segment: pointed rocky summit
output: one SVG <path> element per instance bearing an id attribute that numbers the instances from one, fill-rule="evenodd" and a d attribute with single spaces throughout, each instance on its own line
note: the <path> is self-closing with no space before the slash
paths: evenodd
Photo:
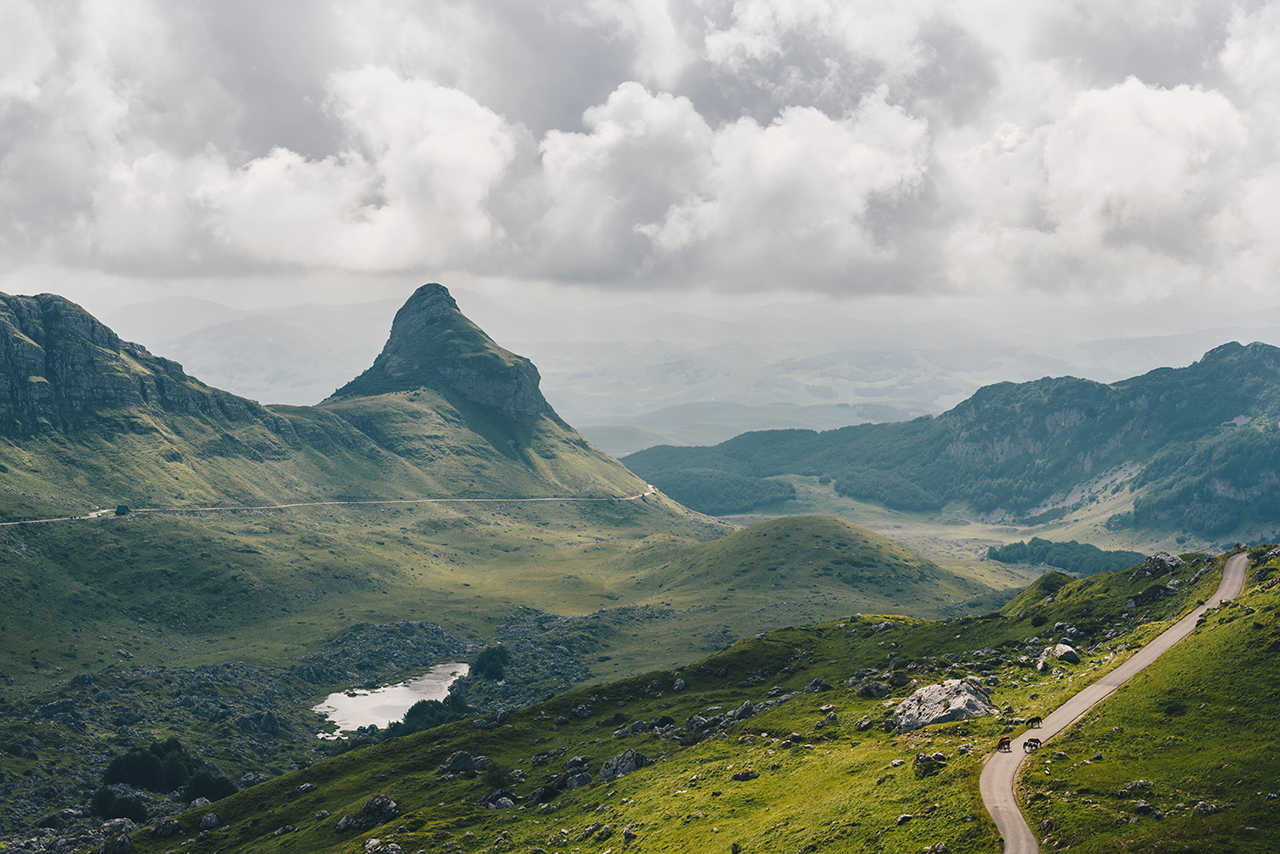
<path id="1" fill-rule="evenodd" d="M 372 396 L 424 388 L 435 391 L 447 397 L 495 410 L 514 420 L 526 420 L 552 411 L 539 390 L 540 375 L 532 362 L 499 346 L 459 310 L 456 302 L 443 285 L 432 283 L 419 287 L 395 316 L 388 341 L 371 367 L 332 395 L 332 399 Z"/>

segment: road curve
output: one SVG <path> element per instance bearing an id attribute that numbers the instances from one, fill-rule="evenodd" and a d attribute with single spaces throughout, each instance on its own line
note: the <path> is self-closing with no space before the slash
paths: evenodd
<path id="1" fill-rule="evenodd" d="M 128 515 L 168 513 L 200 513 L 278 510 L 313 507 L 336 506 L 403 505 L 446 503 L 484 504 L 561 502 L 566 503 L 632 502 L 657 493 L 656 487 L 647 484 L 644 492 L 626 496 L 577 496 L 482 498 L 436 497 L 401 499 L 326 500 L 264 505 L 233 505 L 177 507 L 146 507 L 131 509 Z M 23 526 L 61 522 L 84 521 L 114 516 L 114 509 L 98 509 L 86 514 L 0 522 L 0 527 Z"/>
<path id="2" fill-rule="evenodd" d="M 1038 842 L 1017 805 L 1014 790 L 1018 769 L 1027 756 L 1023 751 L 1023 743 L 1030 736 L 1046 741 L 1061 732 L 1193 631 L 1200 616 L 1207 610 L 1233 598 L 1242 590 L 1248 555 L 1242 551 L 1228 559 L 1218 589 L 1205 603 L 1186 615 L 1122 664 L 1076 694 L 1061 706 L 1045 717 L 1040 728 L 1025 732 L 1013 739 L 1010 753 L 995 752 L 986 763 L 980 776 L 980 792 L 985 807 L 997 826 L 1003 841 L 1003 854 L 1039 854 Z"/>

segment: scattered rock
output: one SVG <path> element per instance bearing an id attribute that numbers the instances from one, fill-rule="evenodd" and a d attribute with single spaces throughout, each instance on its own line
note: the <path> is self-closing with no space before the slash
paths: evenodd
<path id="1" fill-rule="evenodd" d="M 385 823 L 396 817 L 399 813 L 397 803 L 385 794 L 375 794 L 365 804 L 359 813 L 353 816 L 342 816 L 334 827 L 337 832 L 345 832 L 349 830 L 360 831 L 366 831 Z"/>
<path id="2" fill-rule="evenodd" d="M 757 772 L 749 768 L 733 774 L 731 779 L 738 781 L 747 781 L 755 779 L 759 776 Z"/>
<path id="3" fill-rule="evenodd" d="M 911 731 L 927 725 L 968 719 L 988 715 L 996 714 L 997 710 L 990 702 L 983 688 L 968 680 L 953 679 L 919 688 L 897 706 L 891 719 L 898 731 Z"/>
<path id="4" fill-rule="evenodd" d="M 1075 649 L 1068 644 L 1063 643 L 1059 643 L 1048 647 L 1045 647 L 1040 656 L 1041 661 L 1047 661 L 1051 658 L 1073 664 L 1077 664 L 1081 661 L 1079 655 Z"/>
<path id="5" fill-rule="evenodd" d="M 128 835 L 123 835 L 108 840 L 104 842 L 100 849 L 101 854 L 131 854 L 134 850 L 132 839 Z"/>
<path id="6" fill-rule="evenodd" d="M 204 815 L 200 820 L 198 824 L 199 829 L 204 830 L 210 830 L 219 826 L 221 822 L 216 814 L 211 812 Z"/>
<path id="7" fill-rule="evenodd" d="M 877 699 L 885 697 L 890 693 L 890 686 L 883 682 L 877 681 L 870 681 L 861 685 L 857 690 L 857 696 L 868 699 Z"/>
<path id="8" fill-rule="evenodd" d="M 516 794 L 503 788 L 497 788 L 491 792 L 481 801 L 481 805 L 487 809 L 500 809 L 514 807 L 516 802 L 520 798 Z"/>
<path id="9" fill-rule="evenodd" d="M 900 826 L 912 820 L 914 815 L 908 814 L 902 814 L 897 817 L 896 824 Z"/>
<path id="10" fill-rule="evenodd" d="M 485 755 L 474 756 L 464 751 L 454 751 L 439 768 L 440 772 L 445 773 L 474 772 L 485 770 L 491 766 L 491 760 Z"/>
<path id="11" fill-rule="evenodd" d="M 600 772 L 601 777 L 606 780 L 612 780 L 652 764 L 648 758 L 634 750 L 629 749 L 602 764 Z"/>

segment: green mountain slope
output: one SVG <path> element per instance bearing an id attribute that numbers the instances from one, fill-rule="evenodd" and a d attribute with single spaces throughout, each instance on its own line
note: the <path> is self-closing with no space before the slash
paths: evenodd
<path id="1" fill-rule="evenodd" d="M 838 609 L 877 611 L 905 606 L 914 615 L 937 615 L 964 601 L 989 593 L 989 588 L 940 567 L 886 537 L 834 517 L 796 516 L 762 522 L 708 543 L 655 543 L 630 555 L 628 568 L 644 567 L 648 575 L 645 583 L 668 597 L 689 593 L 727 592 L 744 596 L 761 595 L 764 599 L 783 600 L 813 591 L 841 603 Z"/>
<path id="2" fill-rule="evenodd" d="M 998 844 L 978 799 L 976 780 L 985 754 L 1001 732 L 1049 709 L 1114 666 L 1215 587 L 1223 561 L 1188 555 L 1185 565 L 1157 565 L 1078 580 L 1056 575 L 1000 613 L 943 622 L 859 616 L 802 629 L 789 628 L 743 640 L 699 663 L 578 690 L 503 716 L 460 721 L 327 760 L 178 817 L 170 837 L 158 840 L 145 828 L 133 837 L 140 851 L 163 851 L 198 833 L 198 822 L 213 811 L 220 825 L 200 838 L 209 851 L 357 852 L 392 843 L 407 851 L 526 850 L 676 852 L 695 850 L 901 852 L 943 844 L 949 852 L 988 852 Z M 887 723 L 896 705 L 918 685 L 971 676 L 981 681 L 1001 713 L 902 731 Z M 1066 632 L 1080 650 L 1080 663 L 1059 661 L 1041 671 L 1026 663 Z M 394 799 L 395 811 L 365 810 L 377 793 Z M 1166 593 L 1134 606 L 1157 575 Z M 611 779 L 618 758 L 640 767 Z M 1275 832 L 1276 818 L 1258 818 L 1259 833 Z M 363 817 L 353 828 L 344 816 Z"/>
<path id="3" fill-rule="evenodd" d="M 1023 800 L 1032 828 L 1040 828 L 1045 846 L 1086 852 L 1153 851 L 1190 853 L 1207 851 L 1274 852 L 1278 831 L 1275 803 L 1280 794 L 1280 739 L 1272 710 L 1280 689 L 1280 552 L 1264 547 L 1253 552 L 1259 566 L 1248 577 L 1244 594 L 1206 618 L 1196 631 L 1055 741 L 1053 754 L 1027 765 L 1022 778 Z"/>
<path id="4" fill-rule="evenodd" d="M 904 510 L 932 511 L 956 501 L 989 518 L 1024 521 L 1051 520 L 1101 495 L 1125 488 L 1134 490 L 1132 514 L 1119 514 L 1112 524 L 1181 529 L 1211 537 L 1250 527 L 1272 531 L 1280 508 L 1280 349 L 1257 343 L 1245 347 L 1235 343 L 1216 348 L 1188 368 L 1165 368 L 1111 385 L 1067 377 L 985 387 L 947 413 L 903 423 L 862 425 L 823 432 L 788 430 L 748 433 L 710 448 L 657 447 L 626 457 L 627 466 L 660 487 L 668 480 L 685 489 L 694 508 L 716 506 L 717 477 L 725 481 L 726 500 L 744 511 L 742 478 L 759 479 L 786 474 L 834 477 L 836 490 L 843 495 Z M 761 483 L 761 495 L 776 501 L 775 490 Z M 690 471 L 699 479 L 698 490 L 689 490 Z"/>
<path id="5" fill-rule="evenodd" d="M 208 503 L 263 503 L 352 497 L 626 495 L 642 492 L 645 484 L 612 459 L 597 451 L 557 417 L 538 391 L 538 373 L 529 362 L 500 348 L 461 314 L 443 286 L 429 284 L 417 290 L 397 315 L 386 347 L 372 368 L 317 407 L 267 407 L 206 386 L 185 374 L 180 366 L 121 339 L 74 304 L 56 296 L 0 297 L 0 468 L 6 478 L 0 520 L 46 513 L 76 512 L 123 503 L 135 506 L 190 506 Z"/>

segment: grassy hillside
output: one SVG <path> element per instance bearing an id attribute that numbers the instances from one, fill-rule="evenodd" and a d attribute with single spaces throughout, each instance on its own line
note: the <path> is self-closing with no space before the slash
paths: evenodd
<path id="1" fill-rule="evenodd" d="M 1280 554 L 1267 549 L 1255 551 L 1259 566 L 1250 573 L 1244 594 L 1206 618 L 1195 632 L 1053 743 L 1053 751 L 1028 762 L 1020 783 L 1032 828 L 1039 828 L 1047 847 L 1093 852 L 1134 851 L 1185 852 L 1220 851 L 1274 851 L 1280 826 L 1275 807 L 1280 791 L 1280 739 L 1272 711 L 1280 692 L 1280 587 Z"/>
<path id="2" fill-rule="evenodd" d="M 754 526 L 724 537 L 725 529 L 683 514 L 656 495 L 641 501 L 583 505 L 345 507 L 242 512 L 212 516 L 129 516 L 73 524 L 0 528 L 5 570 L 0 589 L 11 606 L 0 619 L 0 670 L 17 686 L 38 687 L 125 660 L 116 650 L 126 649 L 135 664 L 197 664 L 234 658 L 259 664 L 295 658 L 352 622 L 384 623 L 404 618 L 429 620 L 468 637 L 484 638 L 519 606 L 577 615 L 618 607 L 654 606 L 667 616 L 609 639 L 594 670 L 605 675 L 687 660 L 759 629 L 814 621 L 853 610 L 897 610 L 925 617 L 959 612 L 972 600 L 1007 594 L 1017 575 L 978 582 L 946 571 L 878 535 L 834 519 L 800 516 Z"/>
<path id="3" fill-rule="evenodd" d="M 989 852 L 998 843 L 978 800 L 976 782 L 983 756 L 997 735 L 1030 714 L 1042 714 L 1119 662 L 1215 587 L 1223 561 L 1190 557 L 1186 565 L 1161 577 L 1169 593 L 1146 600 L 1151 577 L 1140 572 L 1098 575 L 1081 581 L 1054 575 L 999 614 L 939 622 L 858 615 L 804 629 L 788 628 L 742 641 L 696 664 L 575 691 L 483 724 L 464 720 L 327 760 L 178 817 L 178 835 L 162 842 L 143 830 L 134 837 L 140 851 L 162 851 L 199 832 L 196 825 L 207 812 L 215 812 L 221 825 L 200 837 L 209 851 L 356 852 L 373 837 L 412 850 L 602 850 L 623 845 L 636 852 L 706 850 L 905 851 L 943 843 L 950 852 Z M 968 675 L 984 679 L 1001 714 L 895 734 L 880 725 L 913 686 Z M 1019 660 L 1058 636 L 1054 624 L 1080 617 L 1073 633 L 1083 661 L 1037 672 Z M 375 793 L 394 798 L 398 812 L 359 830 L 336 831 L 339 818 L 358 814 Z M 630 748 L 654 763 L 610 782 L 601 778 L 602 764 Z M 547 790 L 577 755 L 593 777 L 579 788 Z M 476 773 L 440 770 L 456 750 L 489 757 L 492 765 Z M 864 685 L 883 679 L 889 698 L 865 696 Z M 518 806 L 487 809 L 482 800 L 510 796 Z M 942 763 L 915 763 L 916 754 L 944 753 Z M 714 718 L 732 710 L 737 720 Z"/>
<path id="4" fill-rule="evenodd" d="M 239 512 L 211 517 L 129 516 L 70 525 L 0 528 L 0 548 L 8 566 L 0 592 L 11 605 L 0 618 L 0 670 L 7 682 L 7 706 L 0 706 L 0 752 L 29 757 L 20 762 L 0 754 L 0 775 L 21 793 L 0 805 L 0 833 L 30 823 L 57 808 L 85 802 L 116 745 L 141 745 L 176 736 L 235 780 L 243 773 L 279 772 L 323 755 L 313 734 L 323 726 L 308 708 L 329 691 L 411 676 L 440 661 L 467 660 L 484 645 L 501 641 L 516 652 L 505 684 L 476 683 L 468 689 L 469 701 L 488 711 L 518 706 L 582 681 L 598 681 L 687 662 L 749 634 L 861 610 L 889 609 L 922 615 L 965 612 L 971 599 L 1007 598 L 1014 574 L 996 588 L 949 573 L 881 537 L 829 518 L 789 518 L 732 533 L 672 510 L 659 496 L 636 502 L 453 507 L 406 506 Z M 408 619 L 453 641 L 406 658 L 401 627 Z M 278 729 L 246 737 L 235 721 L 268 709 L 281 722 Z M 353 645 L 346 638 L 354 626 L 372 630 L 374 639 Z M 40 710 L 71 706 L 66 719 Z M 358 666 L 329 664 L 355 655 Z"/>
<path id="5" fill-rule="evenodd" d="M 1159 370 L 1111 385 L 1066 377 L 985 387 L 947 413 L 903 423 L 861 425 L 828 431 L 780 430 L 749 433 L 709 448 L 657 447 L 628 456 L 625 463 L 651 482 L 681 484 L 691 471 L 699 472 L 701 491 L 690 506 L 703 510 L 717 507 L 716 474 L 723 476 L 728 500 L 743 508 L 744 479 L 755 484 L 760 495 L 773 495 L 777 484 L 761 479 L 787 474 L 832 478 L 839 494 L 901 510 L 933 512 L 958 501 L 983 517 L 1023 522 L 1050 520 L 1119 490 L 1134 490 L 1132 507 L 1116 515 L 1112 524 L 1175 529 L 1216 537 L 1249 526 L 1271 532 L 1280 507 L 1275 460 L 1280 458 L 1280 349 L 1261 344 L 1226 344 L 1187 368 Z"/>
<path id="6" fill-rule="evenodd" d="M 318 407 L 268 407 L 213 389 L 186 375 L 178 365 L 122 340 L 76 305 L 55 296 L 0 298 L 0 520 L 79 512 L 106 506 L 194 506 L 213 503 L 269 503 L 350 497 L 628 495 L 643 491 L 644 483 L 565 425 L 540 395 L 537 371 L 529 362 L 499 347 L 463 316 L 445 290 L 437 285 L 420 288 L 398 313 L 383 353 L 367 372 Z"/>
<path id="7" fill-rule="evenodd" d="M 915 615 L 938 615 L 955 603 L 984 594 L 984 586 L 943 569 L 885 537 L 842 520 L 819 516 L 798 516 L 759 523 L 712 542 L 696 545 L 655 546 L 635 554 L 635 561 L 654 566 L 653 585 L 671 596 L 683 591 L 717 589 L 748 595 L 756 592 L 773 598 L 794 596 L 807 590 L 824 591 L 830 596 L 839 597 L 851 608 L 878 612 L 896 606 Z"/>

